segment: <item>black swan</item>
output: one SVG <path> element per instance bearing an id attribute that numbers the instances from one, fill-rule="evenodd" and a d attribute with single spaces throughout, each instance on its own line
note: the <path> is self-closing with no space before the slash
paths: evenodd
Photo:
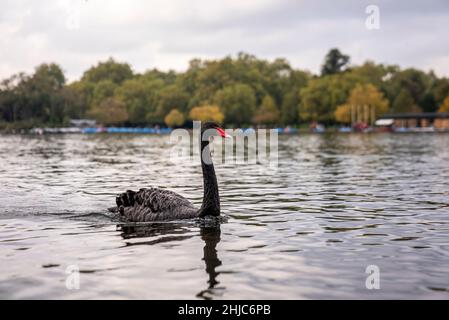
<path id="1" fill-rule="evenodd" d="M 206 122 L 201 126 L 200 145 L 200 154 L 203 177 L 203 184 L 204 192 L 202 206 L 198 209 L 188 200 L 182 196 L 170 190 L 155 188 L 147 188 L 141 189 L 137 192 L 129 190 L 117 196 L 116 201 L 117 207 L 112 211 L 118 211 L 122 220 L 133 222 L 140 222 L 185 219 L 209 216 L 220 216 L 220 204 L 218 186 L 209 148 L 209 140 L 210 136 L 219 135 L 224 138 L 229 137 L 222 128 L 215 123 L 211 122 Z"/>

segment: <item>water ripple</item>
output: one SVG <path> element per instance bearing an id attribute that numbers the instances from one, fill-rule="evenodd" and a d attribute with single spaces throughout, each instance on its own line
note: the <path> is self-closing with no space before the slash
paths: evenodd
<path id="1" fill-rule="evenodd" d="M 0 298 L 197 298 L 201 299 L 278 298 L 448 298 L 449 230 L 449 138 L 442 134 L 373 135 L 317 135 L 281 136 L 279 143 L 279 168 L 275 175 L 266 174 L 258 164 L 235 165 L 227 163 L 216 166 L 224 218 L 221 223 L 199 221 L 122 225 L 106 209 L 114 204 L 114 195 L 121 191 L 149 186 L 164 186 L 185 195 L 199 206 L 202 198 L 201 170 L 196 160 L 174 163 L 169 160 L 169 137 L 134 135 L 0 136 L 0 203 L 4 204 L 0 219 Z M 367 290 L 365 286 L 367 265 L 377 265 L 381 272 L 381 290 Z M 67 266 L 79 266 L 81 290 L 66 290 Z"/>

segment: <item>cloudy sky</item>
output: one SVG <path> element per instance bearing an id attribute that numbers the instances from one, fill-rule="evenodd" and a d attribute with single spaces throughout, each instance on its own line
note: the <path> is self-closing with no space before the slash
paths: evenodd
<path id="1" fill-rule="evenodd" d="M 150 68 L 185 70 L 189 60 L 195 57 L 206 58 L 217 58 L 243 51 L 268 59 L 279 57 L 287 58 L 294 67 L 318 72 L 324 56 L 330 47 L 336 47 L 351 56 L 353 65 L 368 59 L 407 67 L 412 66 L 428 70 L 432 69 L 439 75 L 449 76 L 449 1 L 381 1 L 345 0 L 339 1 L 263 0 L 45 0 L 2 0 L 0 12 L 0 79 L 20 71 L 31 72 L 35 66 L 43 62 L 56 62 L 62 66 L 70 80 L 78 79 L 88 67 L 111 56 L 120 61 L 129 62 L 137 73 Z M 375 12 L 366 9 L 370 5 L 376 5 L 379 10 L 379 28 L 376 30 Z"/>

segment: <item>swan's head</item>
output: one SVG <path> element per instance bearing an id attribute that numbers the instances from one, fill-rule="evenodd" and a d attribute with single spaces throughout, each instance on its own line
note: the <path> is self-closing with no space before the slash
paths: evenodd
<path id="1" fill-rule="evenodd" d="M 202 132 L 215 133 L 217 134 L 211 134 L 214 135 L 218 134 L 220 136 L 223 138 L 230 138 L 231 136 L 225 132 L 225 130 L 220 127 L 217 123 L 213 122 L 204 122 L 202 125 Z M 215 132 L 214 130 L 215 128 Z"/>

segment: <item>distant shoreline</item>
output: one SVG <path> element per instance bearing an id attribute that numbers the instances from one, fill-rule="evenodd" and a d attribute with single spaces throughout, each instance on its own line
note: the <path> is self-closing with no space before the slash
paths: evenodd
<path id="1" fill-rule="evenodd" d="M 21 129 L 0 130 L 0 134 L 7 135 L 55 135 L 78 134 L 134 134 L 163 135 L 168 135 L 175 129 L 169 128 L 130 127 L 89 127 L 85 128 L 71 127 L 45 127 L 43 128 Z M 285 135 L 312 134 L 354 134 L 399 133 L 449 133 L 449 130 L 437 130 L 433 128 L 400 128 L 388 130 L 384 130 L 381 128 L 372 128 L 370 127 L 366 130 L 354 130 L 348 127 L 339 127 L 331 126 L 322 131 L 315 130 L 308 128 L 265 128 L 268 129 L 276 129 L 278 134 Z M 253 129 L 255 128 L 243 128 L 243 130 Z"/>

